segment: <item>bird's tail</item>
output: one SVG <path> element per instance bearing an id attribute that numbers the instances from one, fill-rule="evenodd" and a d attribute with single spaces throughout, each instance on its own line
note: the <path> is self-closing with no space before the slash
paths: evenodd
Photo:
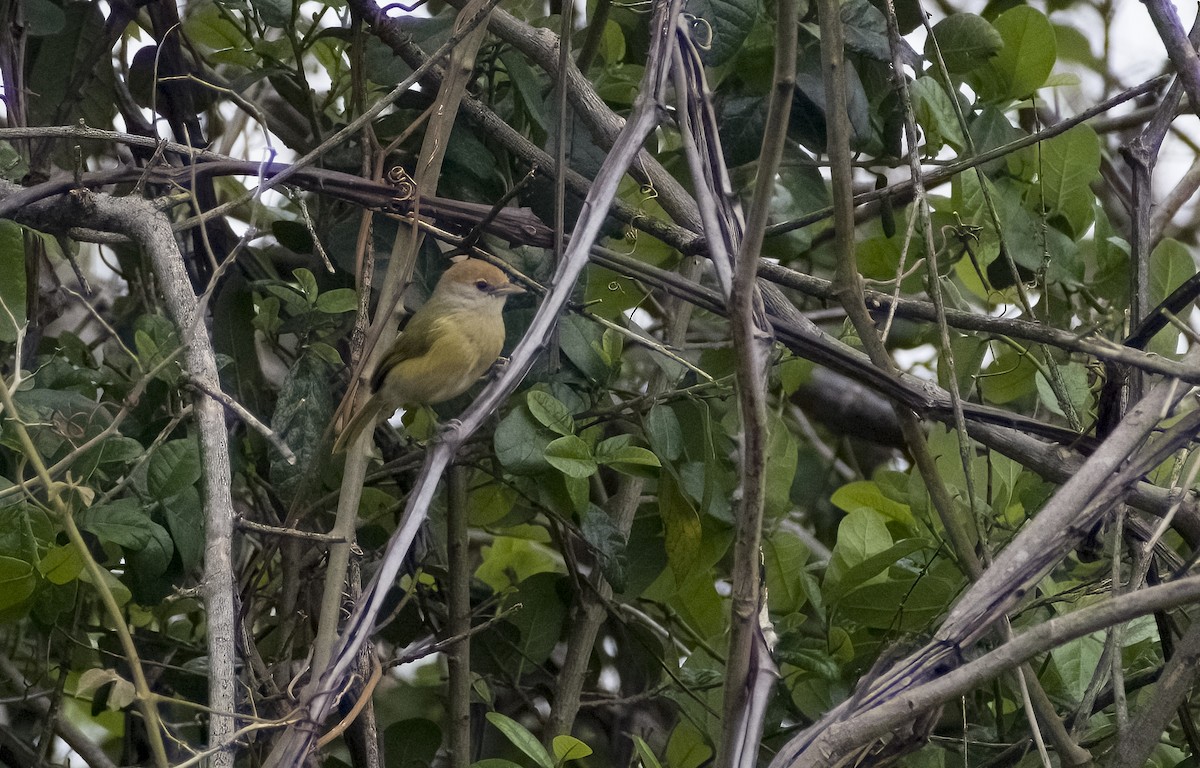
<path id="1" fill-rule="evenodd" d="M 353 417 L 339 435 L 333 447 L 333 453 L 337 454 L 345 451 L 358 437 L 365 430 L 372 432 L 382 409 L 382 402 L 378 395 L 373 395 Z"/>

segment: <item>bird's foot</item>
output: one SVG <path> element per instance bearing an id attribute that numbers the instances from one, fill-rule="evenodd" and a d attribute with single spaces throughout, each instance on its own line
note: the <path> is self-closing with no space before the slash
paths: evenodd
<path id="1" fill-rule="evenodd" d="M 495 379 L 502 375 L 509 365 L 510 363 L 510 358 L 503 356 L 499 356 L 489 369 L 489 379 Z"/>

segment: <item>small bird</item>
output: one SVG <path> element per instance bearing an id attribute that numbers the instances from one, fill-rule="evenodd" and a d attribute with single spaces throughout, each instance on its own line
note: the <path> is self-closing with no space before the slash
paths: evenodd
<path id="1" fill-rule="evenodd" d="M 468 259 L 452 264 L 441 277 L 428 301 L 417 310 L 380 362 L 370 382 L 372 396 L 338 436 L 333 452 L 345 451 L 363 429 L 373 428 L 378 418 L 406 405 L 428 405 L 449 400 L 465 392 L 499 357 L 505 337 L 502 309 L 508 296 L 525 292 L 499 269 L 483 261 Z"/>

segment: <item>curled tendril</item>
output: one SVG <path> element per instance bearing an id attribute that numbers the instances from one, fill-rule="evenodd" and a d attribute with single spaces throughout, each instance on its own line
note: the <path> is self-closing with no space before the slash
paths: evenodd
<path id="1" fill-rule="evenodd" d="M 693 38 L 693 42 L 699 50 L 707 51 L 711 50 L 714 37 L 714 31 L 710 22 L 704 18 L 696 16 L 692 14 L 685 13 L 683 15 L 688 24 L 689 32 Z M 697 30 L 703 30 L 703 36 L 697 35 Z"/>
<path id="2" fill-rule="evenodd" d="M 962 242 L 971 241 L 978 242 L 983 228 L 979 226 L 967 224 L 962 221 L 958 212 L 955 210 L 954 215 L 956 221 L 956 225 L 947 225 L 943 227 L 943 231 L 948 228 L 953 231 L 955 238 Z"/>
<path id="3" fill-rule="evenodd" d="M 404 201 L 411 200 L 416 190 L 415 182 L 405 169 L 400 166 L 394 166 L 387 172 L 387 181 L 395 187 L 397 193 L 395 198 L 399 201 Z"/>
<path id="4" fill-rule="evenodd" d="M 405 3 L 397 2 L 386 5 L 381 8 L 385 15 L 389 15 L 392 10 L 398 9 L 406 13 L 411 13 L 425 4 L 428 0 L 417 0 L 417 2 L 409 3 Z"/>
<path id="5" fill-rule="evenodd" d="M 632 255 L 636 249 L 636 245 L 638 238 L 638 231 L 635 227 L 635 223 L 642 214 L 634 214 L 630 222 L 623 226 L 621 240 L 629 245 L 629 249 L 622 254 L 627 256 Z"/>
<path id="6" fill-rule="evenodd" d="M 638 237 L 636 226 L 637 221 L 646 217 L 644 213 L 645 205 L 648 201 L 656 199 L 659 195 L 652 182 L 647 182 L 639 187 L 640 198 L 636 211 L 623 231 L 623 240 L 631 245 L 630 254 L 635 249 Z"/>
<path id="7" fill-rule="evenodd" d="M 636 13 L 649 13 L 653 7 L 653 0 L 635 0 L 632 2 L 613 2 L 612 6 L 632 11 Z"/>

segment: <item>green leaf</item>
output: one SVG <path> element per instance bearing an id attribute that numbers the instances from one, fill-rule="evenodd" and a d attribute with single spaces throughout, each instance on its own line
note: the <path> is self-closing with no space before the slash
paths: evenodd
<path id="1" fill-rule="evenodd" d="M 951 98 L 939 82 L 931 77 L 921 77 L 909 86 L 915 117 L 922 130 L 925 140 L 923 151 L 927 156 L 933 156 L 946 144 L 960 151 L 964 148 L 965 142 Z"/>
<path id="2" fill-rule="evenodd" d="M 170 533 L 169 541 L 173 541 L 175 549 L 179 552 L 184 569 L 188 573 L 198 573 L 202 565 L 205 544 L 204 533 L 205 521 L 201 499 L 198 491 L 190 486 L 161 504 L 162 513 Z"/>
<path id="3" fill-rule="evenodd" d="M 300 291 L 307 301 L 310 306 L 315 304 L 318 296 L 319 289 L 314 275 L 308 268 L 298 268 L 293 271 L 293 275 L 298 285 Z"/>
<path id="4" fill-rule="evenodd" d="M 1090 184 L 1100 177 L 1101 148 L 1099 139 L 1094 130 L 1086 125 L 1079 125 L 1064 133 L 1042 143 L 1040 172 L 1041 190 L 1047 208 L 1062 217 L 1069 227 L 1067 233 L 1076 239 L 1083 236 L 1092 224 L 1096 196 L 1091 189 Z"/>
<path id="5" fill-rule="evenodd" d="M 300 221 L 278 220 L 271 223 L 271 231 L 276 240 L 285 247 L 300 254 L 308 254 L 314 251 L 313 233 L 305 223 Z"/>
<path id="6" fill-rule="evenodd" d="M 552 741 L 552 749 L 558 766 L 567 762 L 584 758 L 593 754 L 593 750 L 584 742 L 572 736 L 561 734 L 554 737 Z"/>
<path id="7" fill-rule="evenodd" d="M 565 474 L 561 474 L 556 477 L 563 485 L 568 503 L 567 507 L 563 508 L 554 503 L 548 504 L 554 509 L 559 510 L 562 514 L 569 515 L 581 513 L 588 507 L 590 492 L 590 485 L 587 477 L 577 477 Z"/>
<path id="8" fill-rule="evenodd" d="M 629 445 L 630 435 L 619 435 L 602 441 L 596 447 L 594 456 L 597 463 L 610 466 L 619 471 L 629 474 L 652 477 L 644 468 L 657 468 L 662 466 L 656 455 L 645 448 Z"/>
<path id="9" fill-rule="evenodd" d="M 122 463 L 132 461 L 141 455 L 143 451 L 142 445 L 137 440 L 117 435 L 107 439 L 101 444 L 97 459 L 98 464 Z"/>
<path id="10" fill-rule="evenodd" d="M 833 550 L 833 556 L 826 571 L 824 589 L 828 592 L 836 589 L 846 573 L 875 555 L 888 550 L 893 544 L 892 536 L 886 525 L 886 519 L 879 513 L 871 509 L 859 508 L 849 513 L 841 522 L 838 528 L 837 540 Z"/>
<path id="11" fill-rule="evenodd" d="M 39 37 L 59 34 L 66 25 L 66 17 L 62 9 L 49 0 L 24 0 L 24 32 L 31 37 Z"/>
<path id="12" fill-rule="evenodd" d="M 549 442 L 542 427 L 532 416 L 528 408 L 523 406 L 511 409 L 496 428 L 493 438 L 493 446 L 496 457 L 507 470 L 515 474 L 534 474 L 544 470 L 548 467 L 545 453 Z"/>
<path id="13" fill-rule="evenodd" d="M 0 553 L 13 556 L 25 562 L 36 563 L 38 559 L 39 541 L 49 541 L 57 536 L 57 527 L 51 523 L 46 513 L 39 509 L 19 504 L 0 508 Z M 9 485 L 5 480 L 0 484 Z"/>
<path id="14" fill-rule="evenodd" d="M 284 315 L 298 316 L 307 312 L 312 307 L 301 291 L 297 286 L 284 282 L 264 282 L 262 289 L 271 297 L 282 303 L 286 309 Z"/>
<path id="15" fill-rule="evenodd" d="M 894 280 L 898 273 L 902 247 L 901 238 L 877 237 L 871 237 L 862 239 L 858 244 L 857 253 L 860 272 L 864 277 L 875 280 Z M 923 276 L 919 278 L 923 289 Z"/>
<path id="16" fill-rule="evenodd" d="M 954 497 L 965 505 L 969 504 L 968 489 L 959 435 L 953 428 L 938 426 L 930 427 L 928 434 L 928 444 L 943 482 Z M 981 455 L 972 454 L 968 463 L 972 478 L 972 485 L 976 495 L 975 504 L 981 508 L 986 507 L 987 498 L 981 495 L 989 483 L 987 476 L 987 463 Z M 913 491 L 909 497 L 911 503 L 913 495 L 918 496 L 923 504 L 927 495 L 922 487 L 921 491 Z"/>
<path id="17" fill-rule="evenodd" d="M 1027 354 L 1023 355 L 1008 347 L 1001 347 L 996 359 L 987 369 L 987 376 L 980 379 L 983 396 L 988 402 L 996 404 L 1006 404 L 1031 395 L 1036 392 L 1035 377 L 1038 369 Z"/>
<path id="18" fill-rule="evenodd" d="M 624 60 L 626 52 L 625 36 L 621 26 L 612 19 L 607 19 L 598 51 L 600 57 L 609 64 L 619 64 Z"/>
<path id="19" fill-rule="evenodd" d="M 170 534 L 161 525 L 151 522 L 148 528 L 149 535 L 145 547 L 131 554 L 129 558 L 135 579 L 135 587 L 138 591 L 139 599 L 146 599 L 147 595 L 156 595 L 155 586 L 160 592 L 163 584 L 154 584 L 167 570 L 175 550 Z"/>
<path id="20" fill-rule="evenodd" d="M 544 455 L 546 462 L 570 478 L 584 478 L 589 477 L 597 471 L 598 466 L 590 448 L 586 442 L 576 435 L 567 435 L 551 441 L 546 447 Z"/>
<path id="21" fill-rule="evenodd" d="M 562 559 L 541 541 L 513 536 L 495 536 L 490 546 L 482 548 L 482 561 L 475 573 L 475 577 L 490 586 L 494 592 L 500 593 L 537 575 L 547 573 L 554 574 L 563 571 Z"/>
<path id="22" fill-rule="evenodd" d="M 52 548 L 43 556 L 38 564 L 39 572 L 49 581 L 54 584 L 61 585 L 66 584 L 78 578 L 83 570 L 83 562 L 73 544 L 66 544 Z"/>
<path id="23" fill-rule="evenodd" d="M 832 494 L 830 500 L 833 505 L 848 513 L 863 509 L 868 509 L 879 513 L 887 518 L 914 527 L 915 522 L 910 508 L 885 496 L 877 484 L 872 481 L 854 481 L 841 486 Z"/>
<path id="24" fill-rule="evenodd" d="M 32 595 L 37 584 L 37 578 L 33 567 L 29 562 L 8 556 L 0 556 L 0 612 L 19 605 Z"/>
<path id="25" fill-rule="evenodd" d="M 1071 72 L 1059 72 L 1051 74 L 1042 86 L 1046 88 L 1056 88 L 1075 87 L 1081 85 L 1081 80 L 1078 74 Z"/>
<path id="26" fill-rule="evenodd" d="M 1150 271 L 1150 302 L 1154 305 L 1160 304 L 1185 281 L 1195 274 L 1194 262 L 1187 246 L 1172 238 L 1164 238 L 1155 249 L 1151 256 Z"/>
<path id="27" fill-rule="evenodd" d="M 80 528 L 91 533 L 101 540 L 115 544 L 130 552 L 138 551 L 144 547 L 152 535 L 150 527 L 158 527 L 150 518 L 149 514 L 136 499 L 126 498 L 83 510 L 77 516 L 77 522 Z"/>
<path id="28" fill-rule="evenodd" d="M 48 461 L 54 461 L 65 456 L 66 451 L 98 434 L 111 423 L 111 418 L 105 408 L 97 403 L 93 396 L 87 396 L 71 389 L 48 389 L 37 388 L 18 391 L 13 395 L 18 412 L 24 420 L 37 449 Z M 92 461 L 78 461 L 71 466 L 71 470 L 78 479 L 84 480 L 94 467 L 95 454 L 89 451 Z M 6 426 L 8 446 L 22 452 L 23 447 L 16 439 L 11 426 Z"/>
<path id="29" fill-rule="evenodd" d="M 486 714 L 487 720 L 495 727 L 515 746 L 534 761 L 541 768 L 556 768 L 553 760 L 537 738 L 527 729 L 519 723 L 498 712 L 493 711 Z"/>
<path id="30" fill-rule="evenodd" d="M 140 365 L 144 371 L 152 370 L 165 361 L 168 355 L 176 352 L 181 346 L 174 326 L 167 318 L 157 315 L 141 315 L 135 323 L 134 344 Z M 167 366 L 157 374 L 158 379 L 174 385 L 180 375 L 179 365 Z"/>
<path id="31" fill-rule="evenodd" d="M 332 374 L 334 370 L 314 344 L 299 356 L 284 382 L 279 394 L 271 420 L 271 427 L 291 449 L 295 457 L 295 464 L 289 464 L 281 453 L 270 449 L 270 476 L 282 498 L 290 502 L 310 481 L 313 467 L 328 457 L 328 446 L 323 444 L 325 430 L 333 416 Z"/>
<path id="32" fill-rule="evenodd" d="M 25 270 L 25 252 L 23 232 L 22 228 L 11 220 L 0 220 L 0 275 L 5 276 L 0 282 L 0 342 L 15 342 L 18 328 L 24 326 L 27 320 Z"/>
<path id="33" fill-rule="evenodd" d="M 836 601 L 847 592 L 869 583 L 878 576 L 886 573 L 889 568 L 902 558 L 926 548 L 928 544 L 924 539 L 912 538 L 902 540 L 882 551 L 865 558 L 860 562 L 842 572 L 837 582 L 826 589 L 826 598 L 831 602 Z"/>
<path id="34" fill-rule="evenodd" d="M 320 341 L 316 341 L 309 344 L 307 352 L 317 359 L 329 366 L 336 369 L 341 367 L 343 362 L 337 350 L 328 344 Z"/>
<path id="35" fill-rule="evenodd" d="M 940 386 L 948 389 L 950 378 L 950 364 L 953 363 L 959 390 L 963 392 L 968 391 L 977 378 L 981 366 L 990 349 L 988 341 L 977 336 L 962 334 L 950 331 L 950 348 L 948 354 L 940 354 L 937 361 L 937 379 Z"/>
<path id="36" fill-rule="evenodd" d="M 1173 238 L 1163 238 L 1151 253 L 1149 268 L 1150 282 L 1150 304 L 1156 307 L 1182 283 L 1194 275 L 1196 271 L 1195 263 L 1187 247 Z M 1147 350 L 1164 356 L 1177 357 L 1178 349 L 1179 330 L 1174 326 L 1169 324 L 1156 335 L 1147 346 Z"/>
<path id="37" fill-rule="evenodd" d="M 928 627 L 947 610 L 962 589 L 963 578 L 953 565 L 940 558 L 925 574 L 907 573 L 904 578 L 895 578 L 872 582 L 851 591 L 839 601 L 839 611 L 848 618 L 867 627 L 895 631 L 914 632 Z"/>
<path id="38" fill-rule="evenodd" d="M 188 438 L 167 441 L 150 458 L 147 471 L 147 490 L 152 496 L 161 501 L 169 498 L 194 485 L 201 478 L 201 467 L 198 444 L 195 439 Z"/>
<path id="39" fill-rule="evenodd" d="M 549 108 L 546 103 L 545 96 L 547 88 L 540 70 L 536 70 L 530 66 L 527 58 L 514 50 L 507 50 L 498 56 L 511 82 L 515 96 L 527 114 L 542 131 L 550 131 Z"/>
<path id="40" fill-rule="evenodd" d="M 517 493 L 509 484 L 489 483 L 473 488 L 469 495 L 468 507 L 471 526 L 486 527 L 496 524 L 512 512 L 517 498 Z"/>
<path id="41" fill-rule="evenodd" d="M 408 768 L 430 765 L 434 760 L 442 739 L 442 729 L 433 721 L 423 718 L 409 718 L 390 724 L 384 731 L 385 752 L 389 765 L 399 768 Z"/>
<path id="42" fill-rule="evenodd" d="M 827 102 L 818 46 L 812 46 L 797 64 L 796 87 L 789 122 L 789 136 L 809 147 L 823 148 L 826 140 L 825 126 Z M 847 92 L 847 110 L 853 130 L 851 141 L 854 146 L 867 141 L 871 134 L 872 113 L 869 99 L 856 67 L 848 59 L 843 70 Z"/>
<path id="43" fill-rule="evenodd" d="M 699 556 L 702 537 L 702 529 L 699 516 L 695 508 L 682 492 L 674 478 L 664 472 L 659 491 L 659 511 L 664 529 L 664 543 L 670 567 L 675 576 L 677 583 L 682 583 L 690 573 Z"/>
<path id="44" fill-rule="evenodd" d="M 992 23 L 1004 42 L 1004 47 L 984 66 L 973 69 L 971 78 L 976 90 L 984 100 L 995 102 L 1006 102 L 1027 97 L 1043 85 L 1050 74 L 1057 57 L 1054 31 L 1046 16 L 1033 7 L 1021 4 L 1003 13 Z"/>
<path id="45" fill-rule="evenodd" d="M 841 668 L 837 661 L 831 657 L 826 647 L 826 643 L 821 640 L 805 638 L 807 646 L 793 647 L 785 647 L 777 649 L 774 656 L 777 660 L 796 667 L 805 672 L 823 679 L 832 681 L 840 678 Z"/>
<path id="46" fill-rule="evenodd" d="M 601 353 L 602 345 L 602 330 L 597 324 L 580 315 L 569 314 L 559 323 L 560 347 L 566 358 L 592 382 L 605 383 L 612 373 L 612 369 Z"/>
<path id="47" fill-rule="evenodd" d="M 22 155 L 18 154 L 9 141 L 0 141 L 0 178 L 10 181 L 18 182 L 28 174 L 29 170 L 28 164 Z"/>
<path id="48" fill-rule="evenodd" d="M 1100 664 L 1104 646 L 1103 635 L 1096 634 L 1078 638 L 1056 647 L 1051 650 L 1055 670 L 1062 680 L 1063 692 L 1077 700 L 1082 698 L 1093 679 Z"/>
<path id="49" fill-rule="evenodd" d="M 891 53 L 887 35 L 887 22 L 882 12 L 867 0 L 844 0 L 841 4 L 840 17 L 843 25 L 846 48 L 879 61 L 891 62 Z"/>
<path id="50" fill-rule="evenodd" d="M 776 184 L 776 191 L 771 200 L 769 218 L 773 221 L 782 221 L 799 217 L 826 207 L 828 203 L 828 192 L 817 168 L 808 166 L 781 167 Z M 795 253 L 807 252 L 811 245 L 815 228 L 802 228 L 769 238 L 764 243 L 762 254 L 765 257 L 775 258 L 787 263 Z M 795 381 L 794 373 L 783 377 L 786 394 L 795 390 L 786 388 Z M 785 360 L 780 372 L 791 368 L 798 371 L 794 363 Z"/>
<path id="51" fill-rule="evenodd" d="M 261 66 L 259 59 L 252 54 L 240 29 L 229 16 L 224 14 L 216 2 L 189 9 L 189 13 L 183 19 L 183 30 L 190 43 L 194 44 L 216 55 L 221 63 L 234 64 L 248 68 Z"/>
<path id="52" fill-rule="evenodd" d="M 292 15 L 292 0 L 251 0 L 251 4 L 262 20 L 267 26 L 278 28 L 286 28 L 290 26 Z"/>
<path id="53" fill-rule="evenodd" d="M 716 67 L 733 60 L 742 49 L 743 45 L 754 26 L 759 10 L 759 3 L 755 0 L 689 0 L 687 10 L 696 20 L 703 19 L 704 25 L 698 21 L 692 26 L 693 35 L 702 39 L 704 31 L 711 30 L 711 42 L 707 49 L 701 49 L 701 58 L 706 66 Z"/>
<path id="54" fill-rule="evenodd" d="M 1008 116 L 1000 109 L 991 105 L 984 105 L 976 116 L 968 119 L 969 129 L 977 153 L 983 153 L 1026 137 L 1027 133 L 1013 124 Z M 993 175 L 1007 170 L 1008 174 L 1022 180 L 1030 179 L 1035 171 L 1036 147 L 1028 147 L 980 165 L 986 174 Z"/>
<path id="55" fill-rule="evenodd" d="M 1066 24 L 1054 24 L 1054 28 L 1059 60 L 1063 62 L 1073 62 L 1081 64 L 1087 68 L 1102 71 L 1106 63 L 1092 51 L 1092 37 L 1074 26 Z"/>
<path id="56" fill-rule="evenodd" d="M 357 310 L 358 300 L 356 291 L 348 288 L 341 288 L 322 293 L 318 296 L 315 307 L 319 312 L 329 314 L 338 314 Z"/>
<path id="57" fill-rule="evenodd" d="M 541 424 L 557 434 L 562 436 L 573 435 L 575 430 L 574 420 L 567 406 L 549 393 L 539 390 L 530 390 L 525 398 L 531 415 Z"/>
<path id="58" fill-rule="evenodd" d="M 280 316 L 280 300 L 274 296 L 262 296 L 255 299 L 255 311 L 252 318 L 252 327 L 260 331 L 265 335 L 272 337 L 279 333 L 282 323 Z"/>
<path id="59" fill-rule="evenodd" d="M 84 671 L 79 677 L 76 685 L 75 696 L 86 699 L 92 697 L 101 689 L 111 685 L 112 689 L 106 697 L 106 708 L 115 711 L 119 711 L 134 701 L 136 692 L 133 684 L 111 669 L 92 668 Z"/>
<path id="60" fill-rule="evenodd" d="M 1002 180 L 994 184 L 990 180 L 986 182 L 999 219 L 1008 251 L 1016 264 L 1034 272 L 1042 268 L 1044 259 L 1048 256 L 1047 241 L 1047 227 L 1025 207 L 1022 195 L 1024 185 L 1008 180 Z M 988 239 L 996 242 L 995 231 L 989 225 L 986 231 Z M 1003 274 L 1009 274 L 1008 266 L 1003 265 Z M 998 260 L 993 266 L 1002 268 Z"/>
<path id="61" fill-rule="evenodd" d="M 798 465 L 798 456 L 796 440 L 782 419 L 772 416 L 769 421 L 769 431 L 766 449 L 764 486 L 765 484 L 764 513 L 769 521 L 773 521 L 788 513 L 792 507 L 791 498 L 791 491 Z"/>
<path id="62" fill-rule="evenodd" d="M 592 548 L 596 555 L 605 578 L 617 593 L 624 591 L 626 571 L 626 538 L 616 526 L 607 512 L 593 504 L 588 506 L 587 510 L 580 521 L 580 533 Z"/>
<path id="63" fill-rule="evenodd" d="M 683 436 L 678 417 L 673 409 L 669 406 L 660 404 L 652 407 L 644 419 L 644 428 L 647 439 L 655 454 L 671 462 L 678 460 L 683 455 Z"/>
<path id="64" fill-rule="evenodd" d="M 763 553 L 769 600 L 772 610 L 779 613 L 796 614 L 807 602 L 807 594 L 803 580 L 806 565 L 811 554 L 807 545 L 797 536 L 780 527 L 763 542 Z"/>
<path id="65" fill-rule="evenodd" d="M 662 768 L 661 764 L 648 744 L 639 736 L 635 734 L 633 737 L 636 751 L 643 764 L 643 768 Z"/>
<path id="66" fill-rule="evenodd" d="M 722 147 L 726 163 L 731 166 L 740 165 L 754 160 L 760 152 L 767 111 L 762 96 L 748 96 L 732 95 L 719 102 L 718 126 L 722 141 Z M 806 120 L 804 126 L 798 130 L 807 136 L 817 133 L 817 129 L 812 120 Z M 819 129 L 823 130 L 823 123 Z"/>
<path id="67" fill-rule="evenodd" d="M 1079 363 L 1071 362 L 1066 364 L 1058 363 L 1058 368 L 1065 390 L 1065 394 L 1076 414 L 1082 417 L 1089 412 L 1092 401 L 1092 394 L 1089 383 L 1089 375 L 1087 367 Z M 1064 410 L 1050 383 L 1039 369 L 1036 378 L 1037 389 L 1041 403 L 1057 415 L 1064 416 Z"/>
<path id="68" fill-rule="evenodd" d="M 123 606 L 129 603 L 131 599 L 131 593 L 128 587 L 124 584 L 111 572 L 105 569 L 100 569 L 100 575 L 108 589 L 119 606 Z M 96 586 L 91 575 L 86 569 L 82 569 L 78 575 L 80 581 Z"/>
<path id="69" fill-rule="evenodd" d="M 666 764 L 672 768 L 699 768 L 710 763 L 713 752 L 710 743 L 709 737 L 689 721 L 683 721 L 676 725 L 669 737 L 664 757 Z"/>
<path id="70" fill-rule="evenodd" d="M 99 3 L 55 3 L 64 11 L 65 23 L 51 34 L 49 26 L 42 31 L 37 46 L 28 46 L 25 86 L 36 98 L 27 99 L 26 125 L 74 124 L 81 117 L 90 126 L 110 125 L 116 111 L 116 101 L 112 96 L 115 80 L 111 61 L 103 57 L 96 59 L 97 44 L 108 41 L 105 26 L 106 21 Z M 77 72 L 87 71 L 88 86 L 80 91 L 75 80 Z M 68 153 L 65 146 L 56 153 L 59 167 L 68 167 Z"/>
<path id="71" fill-rule="evenodd" d="M 1004 41 L 999 31 L 983 18 L 971 13 L 954 13 L 933 26 L 933 36 L 926 41 L 925 56 L 933 61 L 939 48 L 947 70 L 952 74 L 963 74 L 978 68 L 1003 48 Z"/>

